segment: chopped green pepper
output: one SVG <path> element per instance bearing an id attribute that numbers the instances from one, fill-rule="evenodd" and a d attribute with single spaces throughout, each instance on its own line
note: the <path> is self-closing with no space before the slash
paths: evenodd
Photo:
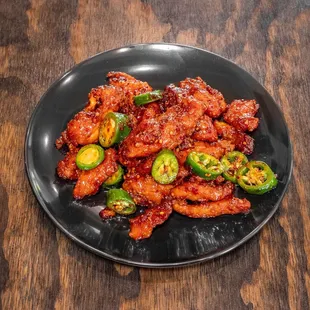
<path id="1" fill-rule="evenodd" d="M 248 162 L 248 160 L 246 156 L 242 153 L 238 151 L 233 151 L 228 153 L 221 159 L 221 163 L 224 169 L 223 177 L 227 180 L 233 182 L 233 183 L 237 183 L 236 173 L 239 168 Z"/>
<path id="2" fill-rule="evenodd" d="M 216 178 L 218 176 L 222 174 L 223 170 L 224 170 L 222 165 L 219 160 L 212 156 L 208 154 L 200 152 L 198 152 L 192 151 L 187 157 L 186 162 L 192 169 L 194 173 L 204 179 L 208 180 L 212 180 Z"/>
<path id="3" fill-rule="evenodd" d="M 104 118 L 102 123 L 100 127 L 99 136 L 99 141 L 102 146 L 106 148 L 112 146 L 112 145 L 120 142 L 129 135 L 131 130 L 128 126 L 128 116 L 124 114 L 113 112 L 109 112 Z"/>
<path id="4" fill-rule="evenodd" d="M 137 106 L 143 105 L 148 103 L 156 101 L 163 98 L 162 91 L 160 90 L 156 90 L 149 92 L 138 95 L 134 97 L 134 101 Z"/>
<path id="5" fill-rule="evenodd" d="M 98 166 L 104 159 L 104 151 L 102 147 L 98 145 L 94 144 L 90 144 L 81 148 L 77 154 L 76 160 L 76 164 L 80 170 L 89 170 L 94 168 Z"/>
<path id="6" fill-rule="evenodd" d="M 110 187 L 110 186 L 119 184 L 123 179 L 124 172 L 123 168 L 119 165 L 118 166 L 118 170 L 104 182 L 102 186 L 105 187 Z"/>
<path id="7" fill-rule="evenodd" d="M 178 161 L 176 157 L 172 151 L 167 149 L 163 149 L 157 156 L 153 163 L 152 168 L 152 175 L 156 182 L 160 183 L 161 184 L 169 184 L 173 182 L 176 178 L 178 173 L 179 168 Z"/>
<path id="8" fill-rule="evenodd" d="M 240 186 L 248 193 L 252 194 L 261 195 L 271 190 L 277 186 L 278 181 L 275 175 L 271 169 L 265 162 L 259 161 L 250 161 L 243 166 L 238 169 L 237 174 L 237 181 Z"/>
<path id="9" fill-rule="evenodd" d="M 132 198 L 131 197 L 125 190 L 121 189 L 110 189 L 107 194 L 107 207 L 113 210 L 117 213 L 119 214 L 126 215 L 133 214 L 136 210 L 136 206 Z"/>

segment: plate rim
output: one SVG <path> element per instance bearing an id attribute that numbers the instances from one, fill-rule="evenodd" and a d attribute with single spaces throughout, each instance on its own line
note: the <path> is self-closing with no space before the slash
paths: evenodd
<path id="1" fill-rule="evenodd" d="M 278 209 L 281 203 L 291 181 L 293 166 L 293 150 L 290 135 L 289 128 L 283 112 L 279 104 L 274 99 L 265 87 L 254 76 L 239 65 L 232 61 L 220 55 L 202 48 L 196 47 L 190 45 L 173 43 L 157 42 L 145 43 L 131 44 L 103 51 L 95 54 L 76 64 L 59 77 L 47 88 L 34 108 L 28 121 L 24 142 L 24 162 L 27 178 L 33 193 L 41 208 L 45 211 L 49 218 L 62 233 L 81 247 L 99 256 L 110 260 L 114 262 L 136 267 L 149 268 L 172 268 L 193 265 L 212 260 L 216 258 L 224 255 L 232 251 L 248 241 L 258 233 L 269 221 Z M 205 255 L 199 258 L 195 258 L 177 262 L 168 263 L 138 262 L 108 254 L 90 245 L 76 237 L 61 225 L 51 213 L 42 198 L 34 183 L 31 173 L 32 168 L 29 162 L 29 156 L 28 152 L 30 135 L 33 128 L 35 117 L 49 91 L 64 79 L 71 73 L 76 70 L 84 64 L 103 54 L 126 48 L 134 48 L 146 46 L 155 46 L 153 45 L 174 46 L 195 50 L 212 55 L 233 65 L 238 67 L 241 71 L 255 80 L 271 98 L 282 118 L 287 132 L 288 142 L 288 157 L 289 171 L 287 181 L 282 192 L 272 210 L 264 220 L 252 231 L 239 241 L 229 246 L 225 249 L 209 255 Z"/>

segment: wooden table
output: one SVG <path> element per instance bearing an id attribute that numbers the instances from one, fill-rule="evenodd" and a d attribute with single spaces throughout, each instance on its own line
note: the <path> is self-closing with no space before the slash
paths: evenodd
<path id="1" fill-rule="evenodd" d="M 310 128 L 310 0 L 291 1 L 285 0 L 260 1 L 244 0 L 229 1 L 177 0 L 52 0 L 2 0 L 0 6 L 0 95 L 1 178 L 0 189 L 0 309 L 107 309 L 145 310 L 154 309 L 273 309 L 309 309 L 310 299 L 310 180 Z M 32 193 L 24 171 L 23 149 L 26 126 L 33 109 L 44 92 L 53 81 L 75 64 L 98 52 L 132 43 L 161 41 L 182 43 L 205 48 L 234 61 L 255 76 L 269 91 L 282 108 L 289 128 L 294 150 L 294 169 L 291 183 L 278 212 L 262 231 L 247 243 L 231 253 L 213 261 L 181 269 L 153 270 L 134 268 L 119 265 L 98 257 L 77 246 L 56 228 L 43 212 Z"/>

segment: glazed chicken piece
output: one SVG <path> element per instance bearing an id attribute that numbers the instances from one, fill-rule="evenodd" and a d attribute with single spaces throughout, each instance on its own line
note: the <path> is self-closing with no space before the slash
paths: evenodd
<path id="1" fill-rule="evenodd" d="M 97 88 L 93 88 L 90 92 L 88 96 L 88 103 L 84 109 L 86 111 L 96 111 L 99 115 L 102 120 L 107 111 L 117 111 L 125 99 L 125 95 L 121 88 L 110 85 L 104 85 L 102 86 L 98 86 Z"/>
<path id="2" fill-rule="evenodd" d="M 106 208 L 100 211 L 99 216 L 103 219 L 108 219 L 112 218 L 116 216 L 116 212 L 115 211 L 110 209 L 106 207 Z"/>
<path id="3" fill-rule="evenodd" d="M 130 224 L 130 229 L 129 236 L 135 240 L 145 239 L 150 237 L 155 227 L 164 223 L 169 217 L 172 212 L 172 208 L 169 202 L 164 202 L 162 205 L 156 206 L 152 208 L 146 209 L 144 213 L 134 218 L 129 220 Z"/>
<path id="4" fill-rule="evenodd" d="M 199 120 L 195 129 L 195 131 L 193 135 L 192 136 L 193 139 L 200 141 L 214 142 L 218 140 L 218 137 L 217 132 L 212 122 L 212 120 L 209 116 L 205 115 L 199 119 Z"/>
<path id="5" fill-rule="evenodd" d="M 196 100 L 192 96 L 178 97 L 179 103 L 167 109 L 167 111 L 154 118 L 143 120 L 139 123 L 135 129 L 131 131 L 130 135 L 126 138 L 121 146 L 121 151 L 122 155 L 129 158 L 140 157 L 145 157 L 159 151 L 164 148 L 173 149 L 183 142 L 184 139 L 192 134 L 198 121 L 204 113 L 205 109 L 203 103 Z"/>
<path id="6" fill-rule="evenodd" d="M 66 136 L 69 143 L 75 146 L 81 145 L 85 145 L 98 142 L 99 134 L 100 119 L 95 112 L 90 112 L 82 111 L 77 113 L 73 119 L 68 123 L 66 131 Z"/>
<path id="7" fill-rule="evenodd" d="M 187 90 L 189 94 L 194 96 L 198 100 L 204 102 L 206 109 L 206 113 L 209 117 L 214 118 L 218 118 L 226 109 L 226 103 L 224 98 L 222 94 L 217 90 L 208 85 L 199 77 L 195 79 L 191 78 L 187 78 L 179 83 L 180 87 Z"/>
<path id="8" fill-rule="evenodd" d="M 126 175 L 122 188 L 128 192 L 136 203 L 142 206 L 146 206 L 150 207 L 155 206 L 160 204 L 164 198 L 170 194 L 170 191 L 173 187 L 173 185 L 163 185 L 158 183 L 149 175 L 141 175 L 135 174 L 134 176 L 130 176 Z"/>
<path id="9" fill-rule="evenodd" d="M 232 126 L 224 122 L 222 122 L 215 120 L 214 125 L 216 129 L 219 136 L 223 137 L 223 139 L 230 140 L 236 147 L 236 149 L 247 155 L 249 155 L 253 152 L 254 146 L 254 139 L 248 135 L 240 131 L 239 131 Z"/>
<path id="10" fill-rule="evenodd" d="M 63 159 L 58 162 L 57 169 L 57 173 L 60 178 L 64 179 L 73 180 L 77 180 L 79 175 L 81 171 L 78 168 L 76 164 L 76 157 L 78 150 L 72 152 L 68 152 Z"/>
<path id="11" fill-rule="evenodd" d="M 189 204 L 184 200 L 173 200 L 173 210 L 183 215 L 193 218 L 210 218 L 220 216 L 220 215 L 245 213 L 249 211 L 251 206 L 250 202 L 246 199 L 241 199 L 234 197 L 230 197 L 219 201 L 213 202 L 205 202 L 197 204 Z"/>
<path id="12" fill-rule="evenodd" d="M 228 107 L 227 111 L 224 115 L 224 120 L 229 124 L 236 128 L 236 129 L 244 132 L 249 131 L 251 132 L 257 128 L 259 123 L 259 118 L 254 117 L 258 110 L 259 106 L 255 100 L 234 100 Z"/>
<path id="13" fill-rule="evenodd" d="M 178 199 L 187 199 L 193 201 L 218 201 L 228 197 L 232 195 L 235 188 L 234 184 L 230 182 L 226 182 L 220 185 L 215 185 L 214 183 L 205 181 L 201 179 L 199 183 L 196 178 L 193 179 L 183 183 L 175 187 L 171 191 L 171 197 Z"/>
<path id="14" fill-rule="evenodd" d="M 105 157 L 102 163 L 95 168 L 87 171 L 85 170 L 81 171 L 74 189 L 73 191 L 73 195 L 75 199 L 81 199 L 87 196 L 96 194 L 103 182 L 115 172 L 116 172 L 118 168 L 118 164 L 116 162 L 117 157 L 115 149 L 109 149 L 105 151 Z"/>
<path id="15" fill-rule="evenodd" d="M 100 123 L 108 112 L 112 111 L 117 112 L 124 99 L 124 95 L 121 89 L 113 86 L 100 86 L 100 87 L 92 89 L 89 95 L 89 99 L 85 109 L 76 114 L 72 120 L 71 119 L 67 125 L 67 129 L 62 133 L 60 138 L 56 140 L 56 148 L 61 148 L 64 144 L 76 146 L 89 144 L 98 142 L 99 134 L 99 129 Z"/>
<path id="16" fill-rule="evenodd" d="M 169 84 L 169 85 L 165 87 L 163 94 L 163 99 L 159 102 L 162 110 L 165 111 L 170 107 L 174 106 L 174 105 L 178 104 L 179 100 L 179 97 L 184 96 L 185 93 L 183 88 L 177 87 L 173 84 Z"/>
<path id="17" fill-rule="evenodd" d="M 110 85 L 117 86 L 115 87 L 121 88 L 125 96 L 125 100 L 121 106 L 120 111 L 126 114 L 134 114 L 138 113 L 139 108 L 134 105 L 133 97 L 142 93 L 152 91 L 152 87 L 146 82 L 140 81 L 128 74 L 123 72 L 116 72 L 112 71 L 107 74 L 107 77 Z"/>

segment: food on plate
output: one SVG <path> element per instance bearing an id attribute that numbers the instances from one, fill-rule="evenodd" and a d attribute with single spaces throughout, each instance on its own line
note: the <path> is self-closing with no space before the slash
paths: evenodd
<path id="1" fill-rule="evenodd" d="M 108 188 L 112 186 L 116 186 L 123 181 L 124 171 L 124 170 L 121 165 L 118 165 L 118 168 L 116 172 L 114 173 L 102 184 L 103 188 Z"/>
<path id="2" fill-rule="evenodd" d="M 161 184 L 169 184 L 173 182 L 176 178 L 179 170 L 179 166 L 178 161 L 176 157 L 172 151 L 168 149 L 165 149 L 160 152 L 159 153 L 155 159 L 152 166 L 152 176 L 156 182 L 160 183 Z"/>
<path id="3" fill-rule="evenodd" d="M 153 90 L 149 84 L 123 72 L 108 72 L 108 84 L 94 88 L 90 91 L 87 103 L 83 110 L 74 115 L 56 141 L 56 147 L 67 151 L 66 155 L 57 165 L 57 176 L 66 180 L 76 181 L 73 191 L 73 198 L 79 199 L 96 194 L 100 189 L 106 191 L 107 200 L 106 207 L 98 214 L 104 221 L 119 215 L 131 215 L 129 221 L 130 227 L 129 236 L 136 240 L 149 238 L 155 228 L 166 221 L 173 211 L 185 216 L 195 218 L 205 218 L 243 213 L 247 213 L 251 207 L 250 201 L 246 198 L 241 199 L 234 196 L 235 188 L 239 185 L 246 193 L 260 195 L 274 189 L 277 184 L 277 177 L 266 163 L 259 161 L 248 161 L 247 155 L 253 154 L 254 140 L 249 134 L 259 126 L 259 119 L 256 115 L 260 107 L 255 100 L 235 100 L 227 104 L 221 92 L 213 88 L 200 78 L 186 78 L 177 84 L 170 84 L 162 90 Z M 139 216 L 133 215 L 140 208 Z"/>
<path id="4" fill-rule="evenodd" d="M 98 145 L 94 144 L 88 144 L 80 149 L 77 154 L 76 157 L 76 163 L 77 167 L 81 170 L 90 170 L 98 166 L 104 159 L 104 152 L 103 148 Z"/>
<path id="5" fill-rule="evenodd" d="M 73 197 L 76 199 L 81 199 L 87 196 L 96 194 L 99 190 L 101 185 L 111 176 L 117 171 L 118 165 L 116 161 L 117 155 L 115 149 L 109 149 L 105 151 L 105 157 L 103 161 L 96 167 L 90 170 L 81 170 L 78 176 L 78 178 L 73 191 Z"/>
<path id="6" fill-rule="evenodd" d="M 107 148 L 124 140 L 129 134 L 131 130 L 128 125 L 129 119 L 127 115 L 120 113 L 112 112 L 108 112 L 110 113 L 106 114 L 100 126 L 99 135 L 99 142 L 103 147 Z"/>
<path id="7" fill-rule="evenodd" d="M 250 208 L 250 202 L 246 199 L 240 199 L 235 197 L 226 198 L 218 201 L 212 202 L 203 202 L 196 204 L 190 204 L 185 200 L 173 200 L 173 210 L 183 215 L 194 218 L 209 218 L 227 214 L 235 214 L 247 212 Z"/>
<path id="8" fill-rule="evenodd" d="M 225 179 L 234 183 L 237 183 L 237 170 L 241 167 L 245 165 L 248 161 L 247 156 L 242 153 L 238 151 L 231 151 L 226 154 L 226 155 L 222 157 L 221 162 L 222 165 L 224 170 L 223 175 Z"/>
<path id="9" fill-rule="evenodd" d="M 206 180 L 213 180 L 217 177 L 223 173 L 223 167 L 220 161 L 216 158 L 206 153 L 193 151 L 187 156 L 186 162 L 191 168 L 194 174 L 195 174 Z"/>
<path id="10" fill-rule="evenodd" d="M 243 166 L 238 169 L 237 174 L 237 179 L 238 185 L 244 189 L 247 193 L 252 194 L 261 195 L 269 191 L 277 186 L 278 181 L 275 175 L 271 169 L 265 162 L 259 161 L 250 161 Z"/>
<path id="11" fill-rule="evenodd" d="M 119 214 L 127 215 L 135 213 L 136 209 L 136 205 L 131 197 L 125 190 L 121 189 L 110 189 L 107 194 L 107 207 L 112 210 Z"/>
<path id="12" fill-rule="evenodd" d="M 153 102 L 163 98 L 161 90 L 155 90 L 150 92 L 149 92 L 138 95 L 134 97 L 134 103 L 138 106 L 145 105 L 145 104 Z"/>

